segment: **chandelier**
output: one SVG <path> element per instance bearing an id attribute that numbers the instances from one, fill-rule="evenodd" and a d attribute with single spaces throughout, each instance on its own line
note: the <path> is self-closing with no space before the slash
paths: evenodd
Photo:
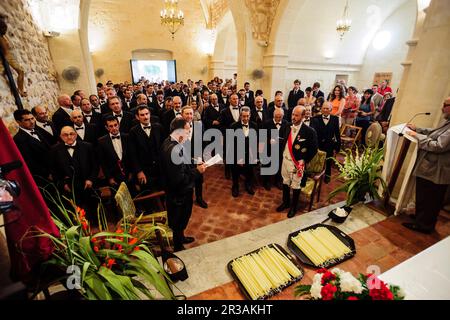
<path id="1" fill-rule="evenodd" d="M 164 0 L 164 9 L 162 9 L 160 13 L 161 21 L 162 25 L 167 27 L 172 35 L 172 39 L 174 39 L 174 35 L 183 24 L 184 26 L 184 15 L 182 11 L 178 9 L 178 0 Z"/>
<path id="2" fill-rule="evenodd" d="M 348 0 L 346 2 L 346 3 L 343 14 L 341 19 L 337 20 L 337 25 L 336 29 L 339 35 L 341 40 L 342 40 L 346 32 L 348 32 L 350 29 L 352 21 L 348 18 Z"/>

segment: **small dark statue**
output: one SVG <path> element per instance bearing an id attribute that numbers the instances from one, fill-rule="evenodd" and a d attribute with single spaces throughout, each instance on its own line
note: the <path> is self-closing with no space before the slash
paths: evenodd
<path id="1" fill-rule="evenodd" d="M 0 14 L 0 49 L 5 57 L 10 66 L 18 73 L 17 85 L 19 93 L 23 98 L 27 95 L 24 89 L 24 71 L 19 64 L 17 60 L 11 52 L 9 43 L 6 37 L 7 30 L 6 17 L 5 15 Z M 0 62 L 0 71 L 4 71 L 3 66 Z"/>

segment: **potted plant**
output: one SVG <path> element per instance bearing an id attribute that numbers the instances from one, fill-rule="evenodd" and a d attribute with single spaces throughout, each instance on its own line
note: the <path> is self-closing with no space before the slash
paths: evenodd
<path id="1" fill-rule="evenodd" d="M 342 165 L 337 159 L 333 158 L 334 161 L 338 167 L 340 172 L 339 178 L 342 178 L 345 182 L 329 194 L 328 201 L 339 193 L 343 192 L 347 193 L 346 206 L 350 207 L 357 203 L 366 199 L 366 195 L 374 199 L 381 199 L 377 189 L 381 185 L 383 192 L 387 189 L 385 182 L 381 175 L 381 171 L 384 152 L 384 148 L 365 148 L 361 154 L 356 148 L 355 155 L 349 148 L 345 153 L 345 158 Z"/>
<path id="2" fill-rule="evenodd" d="M 43 188 L 44 196 L 53 202 L 55 209 L 51 210 L 52 217 L 60 232 L 60 238 L 44 233 L 35 236 L 49 237 L 54 243 L 54 251 L 51 259 L 44 264 L 48 266 L 59 269 L 65 277 L 59 280 L 68 289 L 77 290 L 83 298 L 91 300 L 108 300 L 117 299 L 130 300 L 163 298 L 164 299 L 172 299 L 176 298 L 171 288 L 172 282 L 150 249 L 145 240 L 145 233 L 139 232 L 138 219 L 131 224 L 126 220 L 113 231 L 109 230 L 103 207 L 100 203 L 97 211 L 99 231 L 95 234 L 86 218 L 86 212 L 77 206 L 74 201 L 60 196 L 59 192 L 53 193 Z M 154 229 L 160 229 L 156 225 Z M 156 290 L 158 297 L 154 294 Z"/>

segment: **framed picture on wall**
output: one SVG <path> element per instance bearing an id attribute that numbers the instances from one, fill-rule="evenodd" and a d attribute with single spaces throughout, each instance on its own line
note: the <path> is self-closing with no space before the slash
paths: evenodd
<path id="1" fill-rule="evenodd" d="M 376 72 L 374 75 L 373 85 L 374 84 L 380 85 L 383 80 L 388 80 L 389 84 L 392 82 L 393 73 L 391 72 Z"/>

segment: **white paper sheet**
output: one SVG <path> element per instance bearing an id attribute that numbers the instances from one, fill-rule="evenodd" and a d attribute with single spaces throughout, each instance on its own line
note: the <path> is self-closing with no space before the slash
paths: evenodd
<path id="1" fill-rule="evenodd" d="M 211 158 L 207 161 L 205 162 L 205 166 L 208 167 L 212 166 L 218 163 L 221 163 L 223 159 L 222 158 L 220 155 L 221 154 L 216 154 L 215 156 Z"/>

